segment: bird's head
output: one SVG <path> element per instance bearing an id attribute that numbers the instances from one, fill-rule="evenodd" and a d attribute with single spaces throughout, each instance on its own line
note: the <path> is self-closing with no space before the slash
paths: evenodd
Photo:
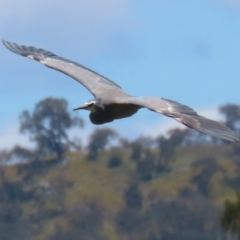
<path id="1" fill-rule="evenodd" d="M 95 98 L 94 100 L 90 100 L 86 102 L 82 105 L 73 109 L 74 110 L 79 110 L 83 109 L 84 110 L 88 110 L 92 112 L 96 109 L 97 101 Z"/>

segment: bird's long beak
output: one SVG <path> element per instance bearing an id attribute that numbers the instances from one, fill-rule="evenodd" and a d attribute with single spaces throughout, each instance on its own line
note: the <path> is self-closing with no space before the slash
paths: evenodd
<path id="1" fill-rule="evenodd" d="M 84 109 L 82 110 L 87 110 L 87 107 L 89 107 L 85 104 L 82 105 L 73 109 L 74 111 Z"/>

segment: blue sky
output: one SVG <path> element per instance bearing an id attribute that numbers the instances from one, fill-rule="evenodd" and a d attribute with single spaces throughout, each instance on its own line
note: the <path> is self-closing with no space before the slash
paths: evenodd
<path id="1" fill-rule="evenodd" d="M 0 28 L 1 38 L 19 43 L 43 48 L 59 55 L 76 61 L 96 71 L 117 82 L 125 91 L 137 96 L 157 96 L 169 98 L 190 106 L 205 116 L 215 119 L 220 119 L 217 110 L 218 106 L 228 103 L 235 103 L 240 104 L 239 92 L 240 86 L 240 0 L 161 0 L 157 1 L 131 0 L 70 0 L 66 1 L 58 0 L 49 1 L 45 0 L 24 0 L 17 2 L 13 0 L 0 0 L 1 5 L 0 14 Z M 28 144 L 27 139 L 18 134 L 18 117 L 21 111 L 25 109 L 32 110 L 36 102 L 50 96 L 55 97 L 65 97 L 69 102 L 69 110 L 92 98 L 91 94 L 75 81 L 60 73 L 47 68 L 36 62 L 11 53 L 2 45 L 0 49 L 0 89 L 1 99 L 0 106 L 1 110 L 0 127 L 0 148 L 10 147 L 17 143 L 24 145 Z M 149 134 L 154 135 L 165 132 L 172 126 L 182 126 L 171 119 L 146 110 L 141 110 L 138 114 L 128 119 L 119 120 L 102 126 L 115 128 L 123 136 L 133 138 L 143 134 Z M 96 128 L 88 119 L 88 114 L 84 111 L 77 114 L 85 120 L 85 129 L 74 133 L 84 138 Z"/>

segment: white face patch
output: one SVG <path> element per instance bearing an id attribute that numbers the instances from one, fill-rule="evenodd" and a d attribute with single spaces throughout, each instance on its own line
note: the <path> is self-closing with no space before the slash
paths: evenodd
<path id="1" fill-rule="evenodd" d="M 95 106 L 96 101 L 92 100 L 94 101 L 92 101 L 85 103 L 89 105 L 94 104 Z"/>
<path id="2" fill-rule="evenodd" d="M 34 60 L 34 57 L 32 55 L 28 55 L 27 58 Z"/>
<path id="3" fill-rule="evenodd" d="M 86 106 L 87 109 L 91 111 L 94 111 L 95 109 L 95 107 L 94 107 L 96 103 L 97 102 L 93 100 L 91 101 L 86 102 L 85 101 L 84 106 Z"/>

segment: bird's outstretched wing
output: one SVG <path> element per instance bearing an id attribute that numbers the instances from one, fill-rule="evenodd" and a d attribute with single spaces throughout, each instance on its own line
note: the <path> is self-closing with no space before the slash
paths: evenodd
<path id="1" fill-rule="evenodd" d="M 3 40 L 3 44 L 11 51 L 18 54 L 40 62 L 48 67 L 55 69 L 75 79 L 87 88 L 95 97 L 104 96 L 108 96 L 111 90 L 111 102 L 126 104 L 132 104 L 147 108 L 153 111 L 158 112 L 173 118 L 186 126 L 219 138 L 231 141 L 238 141 L 240 140 L 239 136 L 224 125 L 215 121 L 200 116 L 192 109 L 187 106 L 183 105 L 171 100 L 161 98 L 147 97 L 132 97 L 124 93 L 121 88 L 116 83 L 89 69 L 75 62 L 58 56 L 48 51 L 29 46 L 20 45 Z M 117 93 L 113 95 L 112 91 Z"/>
<path id="2" fill-rule="evenodd" d="M 223 124 L 198 115 L 193 109 L 187 106 L 171 100 L 163 98 L 153 97 L 125 97 L 124 98 L 118 97 L 114 99 L 115 102 L 120 104 L 133 104 L 141 106 L 153 111 L 160 113 L 173 118 L 179 122 L 187 126 L 187 127 L 195 129 L 199 131 L 221 139 L 232 141 L 240 141 L 239 135 L 231 130 Z"/>
<path id="3" fill-rule="evenodd" d="M 97 73 L 75 62 L 56 55 L 53 53 L 42 49 L 29 46 L 20 45 L 16 43 L 13 43 L 8 41 L 2 40 L 5 47 L 11 51 L 15 53 L 29 58 L 37 61 L 43 64 L 48 67 L 52 68 L 61 72 L 73 78 L 83 85 L 96 97 L 106 94 L 111 90 L 122 91 L 121 87 L 116 84 L 116 83 Z"/>

